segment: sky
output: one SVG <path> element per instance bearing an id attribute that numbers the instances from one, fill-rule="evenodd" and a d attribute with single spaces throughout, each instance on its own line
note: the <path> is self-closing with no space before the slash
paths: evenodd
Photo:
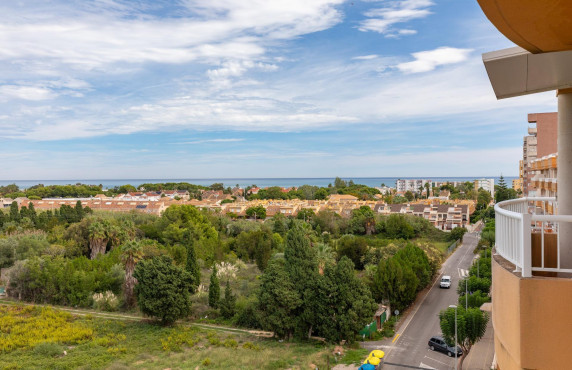
<path id="1" fill-rule="evenodd" d="M 53 179 L 299 177 L 381 177 L 510 176 L 518 174 L 518 161 L 522 155 L 522 139 L 527 129 L 527 113 L 556 111 L 555 92 L 496 101 L 482 62 L 481 53 L 514 46 L 489 23 L 475 0 L 137 0 L 20 0 L 0 2 L 0 155 L 2 180 Z"/>

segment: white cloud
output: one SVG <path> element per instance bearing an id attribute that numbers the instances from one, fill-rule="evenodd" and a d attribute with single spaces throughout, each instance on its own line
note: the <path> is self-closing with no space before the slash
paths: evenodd
<path id="1" fill-rule="evenodd" d="M 352 60 L 370 60 L 375 59 L 379 56 L 375 54 L 370 54 L 372 55 L 366 55 L 353 57 Z"/>
<path id="2" fill-rule="evenodd" d="M 279 1 L 245 0 L 240 2 L 223 0 L 205 1 L 185 1 L 188 8 L 186 16 L 158 18 L 137 8 L 125 9 L 129 2 L 107 1 L 83 7 L 75 1 L 68 6 L 63 2 L 54 4 L 55 11 L 45 14 L 31 8 L 23 9 L 15 8 L 6 10 L 11 16 L 5 17 L 0 25 L 0 60 L 16 60 L 42 58 L 83 70 L 90 70 L 114 63 L 184 63 L 198 61 L 227 59 L 246 60 L 262 56 L 270 42 L 277 40 L 290 39 L 309 33 L 324 30 L 341 21 L 341 15 L 335 7 L 343 0 L 301 0 Z"/>
<path id="3" fill-rule="evenodd" d="M 427 72 L 433 70 L 438 66 L 443 65 L 459 63 L 468 59 L 469 55 L 472 51 L 472 49 L 464 49 L 448 47 L 442 47 L 432 50 L 413 53 L 412 55 L 415 59 L 414 61 L 397 64 L 397 68 L 404 73 L 414 73 Z"/>
<path id="4" fill-rule="evenodd" d="M 3 100 L 7 98 L 15 98 L 24 100 L 35 101 L 47 100 L 55 98 L 57 95 L 52 90 L 43 87 L 29 86 L 5 85 L 0 86 L 0 100 Z"/>
<path id="5" fill-rule="evenodd" d="M 226 139 L 209 139 L 192 141 L 176 143 L 177 144 L 191 144 L 189 145 L 208 143 L 221 143 L 236 142 L 240 142 L 245 140 L 246 139 L 238 138 L 230 138 Z"/>
<path id="6" fill-rule="evenodd" d="M 430 7 L 435 3 L 430 0 L 397 0 L 388 2 L 386 7 L 372 9 L 363 14 L 368 18 L 360 22 L 358 29 L 363 32 L 370 31 L 376 32 L 384 34 L 388 37 L 396 37 L 402 35 L 408 35 L 415 34 L 417 31 L 410 29 L 400 29 L 393 27 L 400 23 L 404 23 L 416 19 L 424 18 L 431 14 Z"/>

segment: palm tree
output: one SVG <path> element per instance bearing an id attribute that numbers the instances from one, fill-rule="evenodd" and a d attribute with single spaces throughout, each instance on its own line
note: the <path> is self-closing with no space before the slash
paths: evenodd
<path id="1" fill-rule="evenodd" d="M 93 222 L 89 225 L 88 231 L 89 239 L 89 246 L 91 251 L 90 258 L 94 259 L 100 254 L 104 254 L 106 249 L 107 244 L 109 239 L 109 222 L 105 220 L 98 219 Z"/>
<path id="2" fill-rule="evenodd" d="M 122 253 L 121 258 L 123 263 L 125 267 L 125 275 L 124 290 L 126 299 L 126 303 L 127 307 L 131 307 L 135 304 L 135 300 L 133 292 L 136 280 L 133 276 L 134 269 L 136 264 L 143 257 L 143 252 L 141 244 L 137 240 L 133 240 L 126 243 L 122 245 Z"/>
<path id="3" fill-rule="evenodd" d="M 318 264 L 319 274 L 323 275 L 325 267 L 329 264 L 334 263 L 335 259 L 332 249 L 329 244 L 321 243 L 317 243 L 315 249 L 316 253 L 316 257 Z"/>

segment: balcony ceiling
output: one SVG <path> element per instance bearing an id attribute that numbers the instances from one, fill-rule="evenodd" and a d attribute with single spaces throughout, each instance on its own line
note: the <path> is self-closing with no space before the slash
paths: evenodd
<path id="1" fill-rule="evenodd" d="M 572 0 L 477 0 L 484 13 L 497 29 L 513 42 L 519 46 L 534 54 L 549 52 L 572 50 Z"/>

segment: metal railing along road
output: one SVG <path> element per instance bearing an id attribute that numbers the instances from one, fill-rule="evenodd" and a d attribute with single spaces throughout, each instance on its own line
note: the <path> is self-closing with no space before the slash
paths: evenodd
<path id="1" fill-rule="evenodd" d="M 495 205 L 495 246 L 496 252 L 516 266 L 517 270 L 522 273 L 522 277 L 532 277 L 532 271 L 559 272 L 572 273 L 572 268 L 561 268 L 560 259 L 560 238 L 558 233 L 561 223 L 572 224 L 572 215 L 554 215 L 544 213 L 550 204 L 550 209 L 557 209 L 556 197 L 531 197 L 510 200 L 501 202 Z M 540 257 L 539 266 L 533 266 L 532 259 L 532 234 L 540 238 Z M 556 254 L 555 261 L 548 263 L 545 257 L 549 243 L 551 249 L 554 243 Z"/>

